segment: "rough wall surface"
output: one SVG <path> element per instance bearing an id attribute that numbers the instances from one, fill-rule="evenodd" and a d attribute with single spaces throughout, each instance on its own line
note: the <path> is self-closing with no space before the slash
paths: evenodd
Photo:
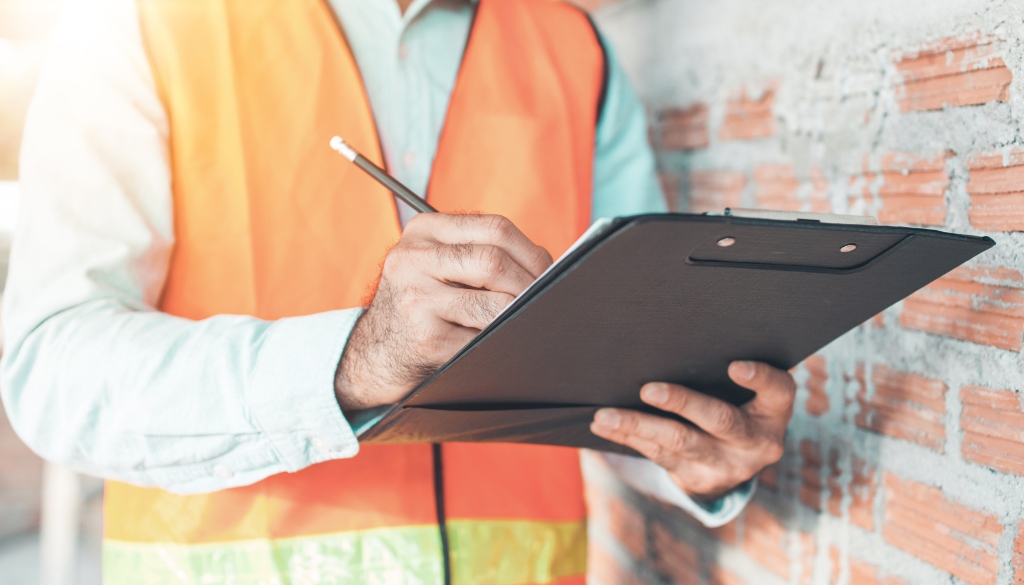
<path id="1" fill-rule="evenodd" d="M 801 388 L 784 460 L 763 474 L 755 501 L 736 523 L 707 531 L 680 514 L 629 492 L 591 461 L 589 495 L 594 510 L 592 558 L 594 579 L 597 583 L 764 584 L 938 584 L 1005 585 L 1024 582 L 1024 376 L 1021 351 L 1024 328 L 1024 72 L 1024 2 L 1017 0 L 598 0 L 590 3 L 648 109 L 667 198 L 682 211 L 720 210 L 726 205 L 875 215 L 883 222 L 925 226 L 994 237 L 997 247 L 841 338 L 794 371 Z"/>

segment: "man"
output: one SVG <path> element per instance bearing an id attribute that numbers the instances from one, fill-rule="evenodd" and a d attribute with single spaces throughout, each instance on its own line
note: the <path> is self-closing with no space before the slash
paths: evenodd
<path id="1" fill-rule="evenodd" d="M 5 305 L 8 345 L 3 365 L 3 397 L 14 426 L 28 444 L 48 458 L 107 478 L 104 568 L 107 583 L 168 582 L 310 583 L 331 582 L 583 583 L 585 568 L 585 513 L 577 452 L 556 446 L 475 444 L 359 446 L 345 414 L 396 401 L 450 357 L 548 266 L 596 217 L 662 210 L 642 109 L 585 15 L 569 5 L 545 0 L 195 0 L 82 0 L 72 4 L 59 27 L 26 126 L 22 172 L 24 196 Z M 595 416 L 592 432 L 640 451 L 651 460 L 607 456 L 632 486 L 684 508 L 710 526 L 731 520 L 750 496 L 754 474 L 780 457 L 795 390 L 791 376 L 760 363 L 732 363 L 731 378 L 759 395 L 740 409 L 681 387 L 653 382 L 640 390 L 645 402 L 693 421 L 693 427 L 637 412 L 607 409 Z M 443 211 L 484 213 L 415 215 L 326 147 L 335 132 L 381 163 Z"/>

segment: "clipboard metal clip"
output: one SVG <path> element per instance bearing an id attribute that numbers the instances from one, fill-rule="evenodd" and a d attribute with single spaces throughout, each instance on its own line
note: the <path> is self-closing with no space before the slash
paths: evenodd
<path id="1" fill-rule="evenodd" d="M 869 216 L 863 216 L 825 213 L 801 212 L 774 210 L 731 208 L 727 207 L 721 215 L 729 217 L 735 217 L 783 221 L 805 221 L 836 224 L 861 225 L 877 226 L 879 223 L 876 218 Z M 709 213 L 708 215 L 717 215 Z"/>

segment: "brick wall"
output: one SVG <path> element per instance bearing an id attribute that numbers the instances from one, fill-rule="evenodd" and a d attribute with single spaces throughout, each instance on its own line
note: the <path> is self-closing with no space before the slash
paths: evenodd
<path id="1" fill-rule="evenodd" d="M 1005 0 L 657 0 L 589 2 L 647 108 L 665 196 L 674 209 L 701 212 L 735 206 L 875 215 L 884 223 L 923 226 L 995 238 L 997 247 L 872 319 L 794 369 L 800 388 L 784 460 L 764 472 L 754 501 L 735 523 L 709 531 L 679 512 L 626 489 L 596 460 L 586 459 L 593 522 L 591 559 L 594 583 L 665 583 L 722 585 L 831 584 L 925 585 L 942 584 L 1001 585 L 1024 584 L 1024 175 L 1024 2 Z"/>

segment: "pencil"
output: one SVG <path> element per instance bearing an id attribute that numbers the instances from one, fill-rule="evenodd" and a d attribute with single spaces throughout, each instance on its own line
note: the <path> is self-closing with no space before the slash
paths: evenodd
<path id="1" fill-rule="evenodd" d="M 437 211 L 423 199 L 386 172 L 360 154 L 349 145 L 339 136 L 334 136 L 330 142 L 330 146 L 369 175 L 418 212 L 428 213 Z"/>

